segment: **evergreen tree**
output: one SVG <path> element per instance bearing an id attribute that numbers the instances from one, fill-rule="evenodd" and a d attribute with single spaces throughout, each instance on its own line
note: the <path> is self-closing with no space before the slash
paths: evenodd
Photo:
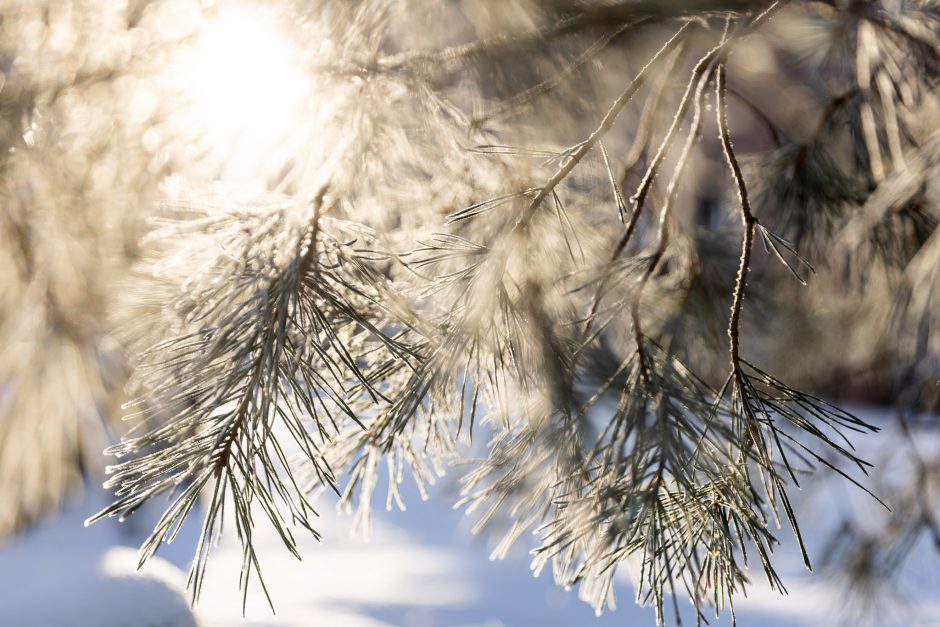
<path id="1" fill-rule="evenodd" d="M 599 613 L 612 603 L 614 574 L 629 559 L 641 565 L 637 599 L 654 605 L 661 623 L 678 595 L 688 595 L 701 618 L 730 606 L 756 567 L 783 591 L 772 557 L 781 520 L 812 565 L 791 500 L 818 472 L 835 473 L 876 501 L 884 492 L 865 477 L 872 464 L 853 449 L 853 436 L 878 429 L 822 397 L 860 397 L 838 379 L 864 380 L 871 400 L 896 400 L 905 432 L 937 426 L 940 337 L 935 300 L 940 286 L 938 82 L 940 6 L 932 0 L 462 0 L 233 2 L 44 0 L 28 5 L 0 1 L 0 338 L 0 534 L 20 529 L 60 499 L 90 462 L 126 387 L 129 431 L 108 452 L 120 458 L 107 479 L 116 501 L 98 516 L 128 516 L 147 501 L 162 499 L 167 509 L 141 551 L 146 560 L 202 507 L 202 532 L 190 581 L 197 596 L 222 519 L 232 519 L 244 549 L 243 586 L 264 564 L 251 539 L 256 525 L 271 524 L 295 554 L 297 529 L 318 534 L 311 494 L 329 493 L 366 528 L 376 485 L 388 475 L 387 504 L 403 506 L 398 485 L 411 476 L 423 493 L 452 461 L 463 461 L 460 504 L 499 539 L 495 555 L 530 542 L 536 571 L 550 564 L 557 584 L 576 586 Z M 848 565 L 857 583 L 889 577 L 922 533 L 940 541 L 935 492 L 940 464 L 911 441 L 906 453 L 915 462 L 903 489 L 891 489 L 896 516 L 876 535 L 848 521 L 830 555 Z M 246 41 L 231 94 L 195 71 L 207 39 L 232 7 L 275 24 L 291 57 L 267 59 L 257 42 Z M 282 107 L 252 109 L 247 129 L 218 123 L 259 92 Z M 266 78 L 276 72 L 300 91 L 279 93 Z M 214 94 L 212 120 L 199 115 L 205 93 Z M 251 177 L 263 193 L 237 187 Z"/>

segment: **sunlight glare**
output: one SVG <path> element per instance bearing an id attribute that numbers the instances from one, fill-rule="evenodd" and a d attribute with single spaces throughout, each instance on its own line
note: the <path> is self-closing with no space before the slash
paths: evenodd
<path id="1" fill-rule="evenodd" d="M 222 180 L 258 186 L 282 143 L 289 138 L 294 127 L 301 122 L 305 105 L 309 99 L 309 80 L 298 62 L 298 51 L 294 49 L 272 13 L 259 4 L 237 3 L 223 6 L 206 20 L 182 67 L 183 89 L 193 108 L 194 122 L 223 165 Z"/>

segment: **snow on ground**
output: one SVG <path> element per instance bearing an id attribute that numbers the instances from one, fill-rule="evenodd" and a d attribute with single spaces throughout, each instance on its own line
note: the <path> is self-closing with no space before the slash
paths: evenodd
<path id="1" fill-rule="evenodd" d="M 11 545 L 0 545 L 0 627 L 194 627 L 198 625 L 184 593 L 185 577 L 178 567 L 163 558 L 156 559 L 140 572 L 136 571 L 136 549 L 125 546 L 137 540 L 114 525 L 84 529 L 83 516 L 104 504 L 104 494 L 94 493 L 22 537 Z"/>
<path id="2" fill-rule="evenodd" d="M 349 536 L 350 519 L 323 506 L 322 545 L 309 538 L 301 544 L 302 563 L 287 553 L 274 532 L 261 521 L 256 533 L 263 571 L 277 611 L 273 616 L 256 581 L 251 587 L 244 619 L 237 584 L 241 555 L 234 537 L 226 537 L 210 559 L 208 577 L 199 605 L 191 611 L 185 589 L 185 572 L 198 529 L 190 523 L 174 544 L 166 547 L 140 571 L 136 572 L 136 549 L 156 511 L 121 525 L 109 520 L 84 529 L 83 520 L 106 504 L 106 494 L 91 490 L 59 514 L 0 550 L 0 626 L 18 627 L 373 627 L 393 625 L 405 627 L 642 626 L 655 624 L 652 610 L 634 605 L 627 569 L 623 569 L 616 610 L 596 619 L 591 608 L 551 582 L 550 572 L 534 579 L 524 549 L 502 562 L 489 562 L 484 541 L 470 537 L 461 513 L 450 510 L 446 493 L 423 503 L 412 493 L 407 512 L 376 512 L 371 542 Z M 791 541 L 776 558 L 791 594 L 788 599 L 770 591 L 757 571 L 748 598 L 737 601 L 739 625 L 769 627 L 837 625 L 843 591 L 827 579 L 807 575 Z M 909 599 L 912 612 L 881 624 L 940 626 L 940 558 L 926 545 L 913 557 L 905 575 L 917 584 Z M 804 533 L 810 536 L 832 525 L 838 496 L 822 490 L 804 518 Z M 730 625 L 727 615 L 715 624 Z M 695 624 L 689 610 L 686 624 Z"/>

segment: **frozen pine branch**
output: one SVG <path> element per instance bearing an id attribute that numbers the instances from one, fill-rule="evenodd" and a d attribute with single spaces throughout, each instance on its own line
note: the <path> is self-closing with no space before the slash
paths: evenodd
<path id="1" fill-rule="evenodd" d="M 390 329 L 391 315 L 382 303 L 385 278 L 351 247 L 363 233 L 325 215 L 329 200 L 325 187 L 309 203 L 275 202 L 232 210 L 209 208 L 165 224 L 150 236 L 157 241 L 175 240 L 179 250 L 162 250 L 158 270 L 165 280 L 174 275 L 183 279 L 181 293 L 170 303 L 172 336 L 145 352 L 136 367 L 139 388 L 146 390 L 136 434 L 110 451 L 119 458 L 133 456 L 115 469 L 109 484 L 119 499 L 98 516 L 128 515 L 153 496 L 169 491 L 172 502 L 142 550 L 142 561 L 154 553 L 162 542 L 171 541 L 204 490 L 211 492 L 190 580 L 198 597 L 208 553 L 229 498 L 244 550 L 243 578 L 260 567 L 251 540 L 255 508 L 260 508 L 293 552 L 297 551 L 290 527 L 293 522 L 310 529 L 316 513 L 306 497 L 309 486 L 298 483 L 284 438 L 310 463 L 316 483 L 338 491 L 335 474 L 323 458 L 322 447 L 349 421 L 359 422 L 348 392 L 353 387 L 373 402 L 383 398 L 381 375 L 389 362 L 410 359 L 410 349 Z"/>
<path id="2" fill-rule="evenodd" d="M 532 551 L 534 570 L 550 568 L 558 584 L 574 588 L 599 612 L 613 605 L 618 570 L 634 567 L 637 601 L 654 606 L 661 624 L 690 601 L 699 621 L 732 606 L 756 575 L 785 591 L 773 554 L 783 532 L 793 534 L 807 568 L 819 562 L 801 522 L 796 489 L 811 489 L 827 475 L 853 487 L 869 502 L 913 514 L 890 518 L 880 539 L 848 523 L 826 558 L 875 565 L 852 583 L 856 590 L 893 574 L 918 537 L 937 535 L 936 462 L 909 437 L 913 480 L 889 499 L 882 474 L 852 446 L 858 436 L 880 429 L 832 404 L 842 372 L 875 372 L 876 392 L 899 403 L 906 427 L 926 428 L 938 406 L 938 156 L 940 9 L 934 1 L 565 0 L 356 2 L 281 0 L 269 3 L 294 50 L 305 95 L 287 132 L 254 169 L 264 195 L 226 188 L 239 136 L 213 147 L 211 133 L 191 124 L 193 104 L 174 90 L 170 58 L 146 51 L 183 47 L 201 36 L 195 23 L 171 33 L 166 1 L 97 9 L 76 2 L 73 12 L 0 7 L 6 37 L 0 43 L 0 339 L 0 495 L 5 505 L 0 534 L 23 526 L 57 501 L 76 478 L 98 424 L 114 415 L 125 371 L 109 355 L 123 348 L 130 371 L 125 434 L 108 450 L 118 461 L 108 469 L 115 502 L 97 516 L 127 517 L 150 501 L 166 509 L 141 551 L 145 561 L 196 515 L 204 522 L 190 581 L 198 597 L 213 543 L 227 520 L 243 544 L 242 586 L 264 569 L 254 530 L 269 524 L 298 557 L 297 529 L 319 537 L 313 495 L 334 500 L 367 531 L 373 498 L 404 508 L 402 482 L 414 481 L 423 496 L 443 473 L 460 473 L 460 502 L 479 531 L 494 534 L 497 558 L 519 544 Z M 274 65 L 242 76 L 238 102 Z M 210 21 L 225 0 L 191 18 Z M 278 115 L 259 114 L 250 123 L 260 129 Z M 31 425 L 40 419 L 50 437 L 37 439 Z M 100 41 L 81 29 L 101 21 Z"/>

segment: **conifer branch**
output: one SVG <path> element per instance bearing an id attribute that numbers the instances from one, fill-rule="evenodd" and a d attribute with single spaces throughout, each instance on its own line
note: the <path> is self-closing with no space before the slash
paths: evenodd
<path id="1" fill-rule="evenodd" d="M 748 274 L 750 267 L 753 242 L 757 221 L 752 212 L 746 183 L 735 153 L 728 126 L 726 91 L 726 72 L 724 59 L 717 67 L 716 90 L 717 112 L 720 137 L 724 153 L 737 190 L 743 231 L 741 243 L 741 254 L 736 278 L 728 330 L 730 344 L 731 366 L 734 373 L 740 369 L 740 322 Z"/>
<path id="2" fill-rule="evenodd" d="M 165 509 L 140 551 L 145 560 L 177 535 L 187 517 L 204 517 L 189 582 L 198 598 L 222 523 L 230 520 L 242 547 L 242 590 L 265 562 L 258 540 L 264 523 L 299 557 L 298 527 L 318 538 L 313 493 L 334 499 L 365 532 L 380 486 L 387 508 L 405 508 L 403 482 L 413 480 L 422 498 L 456 460 L 462 475 L 460 501 L 478 530 L 497 534 L 493 557 L 528 542 L 535 570 L 551 566 L 556 583 L 573 587 L 599 612 L 613 605 L 618 569 L 631 560 L 638 568 L 636 595 L 664 623 L 686 595 L 698 619 L 732 606 L 756 571 L 781 592 L 786 582 L 773 554 L 785 519 L 808 567 L 819 561 L 801 527 L 793 490 L 814 485 L 813 471 L 830 471 L 863 492 L 891 493 L 897 513 L 876 538 L 849 524 L 831 554 L 846 563 L 861 554 L 880 578 L 892 575 L 918 539 L 940 536 L 929 495 L 940 472 L 929 452 L 913 447 L 910 481 L 902 489 L 869 487 L 870 464 L 852 445 L 875 427 L 788 382 L 796 379 L 836 397 L 845 394 L 843 344 L 851 344 L 853 368 L 870 369 L 878 398 L 898 398 L 908 417 L 937 407 L 936 351 L 940 218 L 936 203 L 939 11 L 928 3 L 708 0 L 515 2 L 511 16 L 474 2 L 416 4 L 421 15 L 387 2 L 333 3 L 327 12 L 283 12 L 284 39 L 296 40 L 296 82 L 311 89 L 295 119 L 255 112 L 245 137 L 283 120 L 291 137 L 259 156 L 257 184 L 287 193 L 240 201 L 220 180 L 209 194 L 176 193 L 177 182 L 227 177 L 244 156 L 215 141 L 164 61 L 161 19 L 134 7 L 109 22 L 95 3 L 80 3 L 54 20 L 35 19 L 34 11 L 0 8 L 0 58 L 16 61 L 0 82 L 0 535 L 47 512 L 90 467 L 88 450 L 123 381 L 122 348 L 132 363 L 128 424 L 108 480 L 116 501 L 97 516 L 129 517 L 150 501 Z M 702 139 L 709 94 L 715 84 L 716 137 Z M 237 67 L 238 91 L 266 72 Z M 727 62 L 753 36 L 753 57 Z M 166 191 L 175 200 L 152 210 L 148 202 Z"/>
<path id="3" fill-rule="evenodd" d="M 624 107 L 644 84 L 653 68 L 667 55 L 679 45 L 692 23 L 686 21 L 650 59 L 611 106 L 598 126 L 563 162 L 556 173 L 539 190 L 531 201 L 514 228 L 526 228 L 535 212 L 554 191 L 557 186 L 566 178 L 611 128 Z"/>

